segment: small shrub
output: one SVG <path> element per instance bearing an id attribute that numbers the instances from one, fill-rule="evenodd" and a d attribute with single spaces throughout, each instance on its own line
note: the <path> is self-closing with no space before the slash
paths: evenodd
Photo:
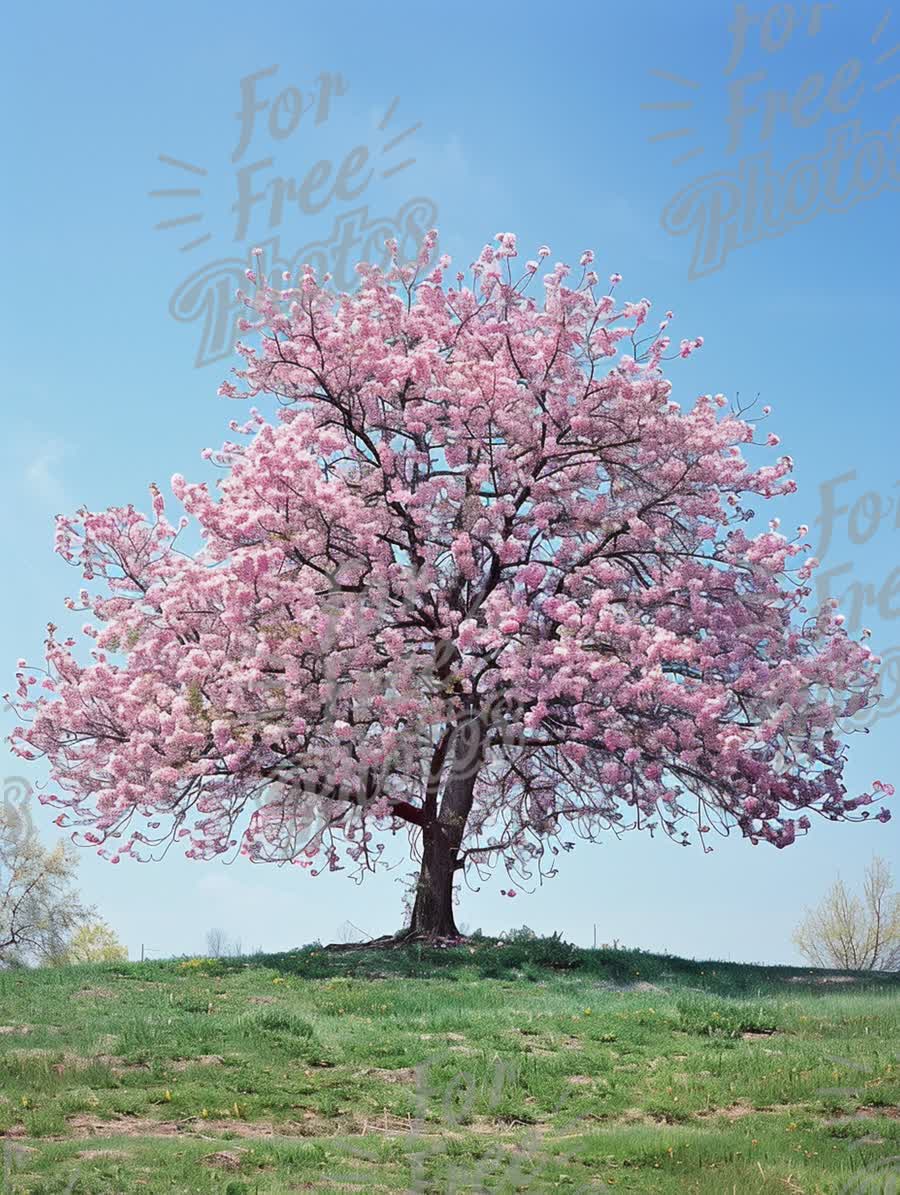
<path id="1" fill-rule="evenodd" d="M 313 1026 L 306 1020 L 287 1010 L 269 1008 L 242 1018 L 244 1030 L 251 1036 L 261 1034 L 276 1037 L 280 1039 L 293 1039 L 297 1041 L 311 1041 L 315 1036 Z"/>
<path id="2" fill-rule="evenodd" d="M 764 1002 L 747 1002 L 698 996 L 680 999 L 676 1005 L 678 1017 L 677 1027 L 686 1032 L 701 1035 L 729 1037 L 736 1037 L 745 1032 L 773 1033 L 777 1026 L 777 1011 L 774 1005 Z"/>
<path id="3" fill-rule="evenodd" d="M 525 936 L 524 930 L 531 934 L 527 927 L 523 927 L 523 931 L 514 931 L 517 936 L 507 938 L 500 954 L 504 966 L 509 969 L 522 968 L 529 963 L 538 967 L 559 970 L 572 969 L 581 965 L 581 954 L 578 948 L 564 941 L 558 932 L 549 937 Z"/>
<path id="4" fill-rule="evenodd" d="M 523 926 L 519 929 L 513 929 L 508 931 L 502 935 L 503 940 L 509 943 L 532 942 L 536 940 L 537 936 L 534 931 L 527 926 Z"/>

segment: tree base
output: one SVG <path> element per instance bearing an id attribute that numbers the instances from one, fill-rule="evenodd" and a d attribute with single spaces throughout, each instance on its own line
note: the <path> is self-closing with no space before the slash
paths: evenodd
<path id="1" fill-rule="evenodd" d="M 461 935 L 440 935 L 418 930 L 406 929 L 390 935 L 385 935 L 363 942 L 326 944 L 322 949 L 332 952 L 362 951 L 376 949 L 390 950 L 417 944 L 445 948 L 464 944 L 468 939 Z"/>

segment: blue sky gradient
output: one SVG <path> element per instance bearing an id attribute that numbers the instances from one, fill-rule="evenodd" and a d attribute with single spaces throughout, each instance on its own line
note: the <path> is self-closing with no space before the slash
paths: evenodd
<path id="1" fill-rule="evenodd" d="M 231 2 L 147 6 L 20 4 L 5 16 L 10 54 L 2 82 L 9 168 L 1 193 L 5 242 L 2 381 L 6 432 L 0 454 L 7 583 L 1 589 L 0 654 L 10 690 L 18 656 L 37 660 L 48 620 L 67 626 L 61 600 L 79 588 L 81 578 L 51 553 L 54 514 L 129 502 L 148 508 L 147 483 L 212 476 L 199 451 L 218 446 L 245 408 L 215 396 L 235 359 L 225 354 L 198 367 L 204 314 L 229 326 L 224 295 L 255 244 L 289 259 L 305 247 L 343 236 L 351 264 L 358 231 L 406 212 L 441 229 L 441 247 L 464 267 L 497 231 L 516 231 L 523 260 L 546 241 L 553 263 L 594 247 L 600 273 L 623 273 L 622 295 L 675 310 L 674 338 L 704 336 L 703 351 L 670 367 L 676 401 L 719 392 L 772 405 L 769 425 L 795 460 L 799 493 L 776 508 L 786 530 L 808 522 L 815 547 L 829 501 L 836 509 L 824 558 L 838 596 L 856 582 L 862 608 L 845 601 L 851 627 L 871 626 L 876 647 L 891 661 L 882 716 L 853 742 L 850 788 L 863 792 L 875 778 L 898 782 L 896 674 L 900 628 L 896 363 L 900 70 L 900 13 L 870 2 L 731 7 L 724 3 L 527 6 L 481 2 L 441 5 L 297 4 L 258 13 Z M 855 883 L 874 850 L 896 862 L 896 824 L 838 827 L 816 822 L 809 836 L 783 852 L 731 838 L 708 855 L 636 836 L 578 847 L 544 888 L 508 900 L 503 872 L 463 898 L 458 920 L 492 933 L 522 923 L 586 944 L 593 938 L 702 957 L 794 962 L 791 932 L 804 906 L 818 897 L 838 872 Z M 190 863 L 173 852 L 160 864 L 111 866 L 87 851 L 82 854 L 81 885 L 136 955 L 201 951 L 207 928 L 220 924 L 251 949 L 332 940 L 347 918 L 374 935 L 398 926 L 404 865 L 359 887 L 341 874 L 313 879 L 294 868 Z M 3 774 L 43 780 L 39 765 L 23 765 L 3 747 Z M 242 113 L 254 74 L 252 97 L 262 105 L 241 148 Z M 235 208 L 242 181 L 249 196 L 244 227 Z M 51 814 L 37 813 L 49 842 Z"/>

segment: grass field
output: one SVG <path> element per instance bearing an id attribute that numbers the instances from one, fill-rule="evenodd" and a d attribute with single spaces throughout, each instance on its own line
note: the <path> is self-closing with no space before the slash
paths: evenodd
<path id="1" fill-rule="evenodd" d="M 751 1193 L 894 1192 L 900 1188 L 900 984 L 893 978 L 685 961 L 636 952 L 579 950 L 551 940 L 503 945 L 480 939 L 459 948 L 331 953 L 315 946 L 287 954 L 236 960 L 189 960 L 0 972 L 0 1132 L 4 1149 L 3 1191 L 39 1193 L 362 1191 L 587 1191 Z"/>

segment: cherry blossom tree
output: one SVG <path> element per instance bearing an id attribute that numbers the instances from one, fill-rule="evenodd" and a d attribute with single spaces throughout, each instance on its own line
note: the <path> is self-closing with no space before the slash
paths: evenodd
<path id="1" fill-rule="evenodd" d="M 219 393 L 236 400 L 277 397 L 277 417 L 252 409 L 220 452 L 203 454 L 225 470 L 215 487 L 174 476 L 172 493 L 188 514 L 171 523 L 156 485 L 148 515 L 128 506 L 58 518 L 57 551 L 97 587 L 66 604 L 90 612 L 91 661 L 50 625 L 43 671 L 20 661 L 15 749 L 24 759 L 48 759 L 58 823 L 111 859 L 146 858 L 176 840 L 194 860 L 239 852 L 254 861 L 291 862 L 314 873 L 350 865 L 358 876 L 390 860 L 390 836 L 406 834 L 418 871 L 405 935 L 453 936 L 455 880 L 483 881 L 499 863 L 519 887 L 555 873 L 560 850 L 635 828 L 686 844 L 737 828 L 749 842 L 789 846 L 817 814 L 831 821 L 864 819 L 886 783 L 851 798 L 843 782 L 849 719 L 875 699 L 877 656 L 849 637 L 833 604 L 811 611 L 806 526 L 789 540 L 774 521 L 752 534 L 753 503 L 793 492 L 790 457 L 770 458 L 778 439 L 723 396 L 702 395 L 685 409 L 672 400 L 662 363 L 700 348 L 700 337 L 671 345 L 671 313 L 648 331 L 649 301 L 617 301 L 618 274 L 602 287 L 586 251 L 576 277 L 561 263 L 544 276 L 540 301 L 531 294 L 546 246 L 518 272 L 515 236 L 501 233 L 465 274 L 453 273 L 429 232 L 416 262 L 402 265 L 392 241 L 387 272 L 360 263 L 356 292 L 337 295 L 309 266 L 274 283 L 251 272 L 244 331 L 259 337 Z M 203 536 L 197 551 L 182 545 L 189 515 Z"/>

